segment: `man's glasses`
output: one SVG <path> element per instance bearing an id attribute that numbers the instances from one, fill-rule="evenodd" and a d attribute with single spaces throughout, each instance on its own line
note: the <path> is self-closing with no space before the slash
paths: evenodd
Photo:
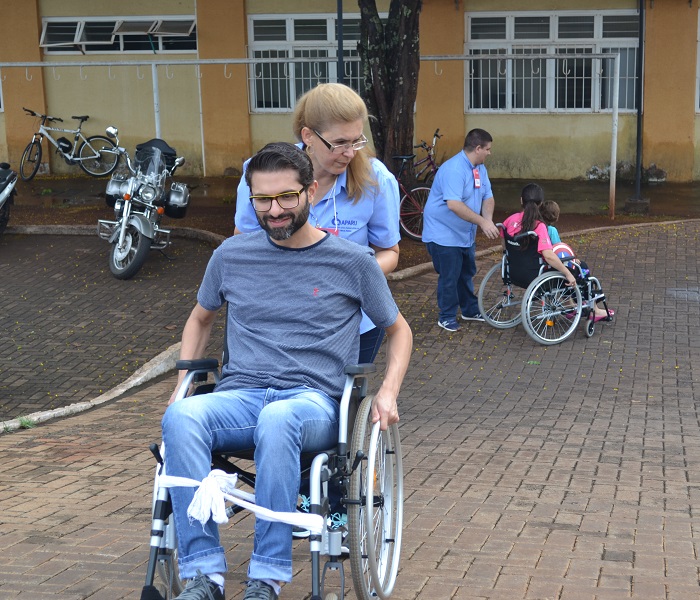
<path id="1" fill-rule="evenodd" d="M 355 142 L 335 145 L 327 141 L 315 128 L 313 131 L 317 136 L 321 140 L 331 153 L 341 154 L 351 149 L 355 151 L 358 151 L 362 149 L 367 145 L 368 141 L 364 134 L 357 140 Z"/>
<path id="2" fill-rule="evenodd" d="M 285 210 L 294 208 L 298 206 L 300 202 L 300 195 L 308 188 L 305 186 L 298 191 L 287 191 L 277 194 L 271 196 L 267 195 L 254 195 L 250 196 L 250 201 L 253 207 L 256 212 L 267 212 L 271 209 L 273 200 L 276 200 L 281 209 Z"/>

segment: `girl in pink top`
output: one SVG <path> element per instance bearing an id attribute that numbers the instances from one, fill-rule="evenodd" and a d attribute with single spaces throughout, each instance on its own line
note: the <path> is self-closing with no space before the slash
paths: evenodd
<path id="1" fill-rule="evenodd" d="M 576 284 L 576 280 L 573 274 L 562 262 L 556 253 L 552 250 L 553 246 L 549 237 L 546 224 L 542 222 L 539 210 L 540 205 L 544 200 L 544 191 L 538 184 L 530 183 L 525 186 L 521 193 L 521 203 L 524 211 L 512 215 L 503 222 L 506 232 L 512 237 L 522 232 L 533 231 L 537 234 L 538 252 L 549 265 L 563 274 L 567 280 L 567 285 L 571 286 Z M 609 319 L 608 313 L 603 309 L 595 306 L 595 320 Z M 615 314 L 611 309 L 610 314 Z"/>

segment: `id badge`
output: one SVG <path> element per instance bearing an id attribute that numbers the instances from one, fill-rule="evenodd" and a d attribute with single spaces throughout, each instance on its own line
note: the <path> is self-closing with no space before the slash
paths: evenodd
<path id="1" fill-rule="evenodd" d="M 329 233 L 336 236 L 339 236 L 339 231 L 338 229 L 319 227 L 317 225 L 317 229 L 328 232 Z"/>
<path id="2" fill-rule="evenodd" d="M 479 171 L 477 168 L 474 168 L 473 171 L 474 180 L 474 184 L 475 188 L 479 189 L 481 186 Z"/>

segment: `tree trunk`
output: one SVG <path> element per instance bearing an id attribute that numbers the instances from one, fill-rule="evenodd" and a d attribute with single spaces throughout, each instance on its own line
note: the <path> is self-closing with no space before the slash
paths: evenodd
<path id="1" fill-rule="evenodd" d="M 419 18 L 423 0 L 391 0 L 388 22 L 383 23 L 379 17 L 375 0 L 358 0 L 361 16 L 360 39 L 358 49 L 361 60 L 361 94 L 367 105 L 370 115 L 370 124 L 377 157 L 394 173 L 398 172 L 400 162 L 393 159 L 394 154 L 413 154 L 414 122 L 414 112 L 420 63 L 419 34 Z M 406 174 L 408 178 L 414 176 L 412 172 Z"/>

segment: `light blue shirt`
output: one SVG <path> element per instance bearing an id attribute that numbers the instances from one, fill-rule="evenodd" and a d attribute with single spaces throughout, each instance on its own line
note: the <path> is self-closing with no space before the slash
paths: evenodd
<path id="1" fill-rule="evenodd" d="M 380 248 L 391 248 L 400 241 L 399 218 L 399 190 L 397 181 L 391 172 L 377 159 L 371 159 L 373 175 L 377 183 L 376 188 L 372 188 L 356 202 L 349 200 L 347 190 L 347 172 L 341 173 L 332 187 L 326 194 L 310 211 L 309 222 L 314 226 L 330 230 L 338 230 L 339 237 L 351 240 L 363 246 L 373 245 Z M 235 225 L 242 233 L 249 233 L 260 229 L 253 207 L 249 201 L 250 191 L 243 175 L 238 186 L 235 219 Z M 244 173 L 247 166 L 247 160 L 244 166 Z"/>
<path id="2" fill-rule="evenodd" d="M 547 228 L 549 237 L 552 244 L 560 243 L 561 241 L 558 231 L 554 226 L 549 225 Z"/>
<path id="3" fill-rule="evenodd" d="M 441 165 L 435 177 L 424 211 L 424 218 L 422 238 L 424 242 L 433 242 L 442 246 L 461 247 L 466 248 L 474 245 L 477 229 L 477 225 L 464 220 L 455 214 L 447 205 L 448 200 L 461 201 L 476 214 L 481 214 L 483 202 L 493 197 L 491 185 L 486 168 L 483 164 L 475 167 L 471 164 L 464 151 L 461 151 Z M 479 175 L 480 187 L 476 188 L 474 172 L 475 168 Z"/>
<path id="4" fill-rule="evenodd" d="M 377 185 L 371 188 L 356 203 L 349 199 L 347 191 L 347 171 L 338 175 L 336 182 L 326 194 L 310 211 L 309 222 L 314 226 L 328 230 L 337 230 L 339 237 L 350 240 L 364 247 L 371 245 L 381 248 L 391 248 L 401 240 L 399 225 L 399 189 L 397 179 L 379 160 L 372 158 L 370 162 Z M 235 219 L 235 225 L 242 233 L 250 233 L 261 229 L 254 210 L 249 200 L 250 190 L 245 180 L 246 161 L 244 165 L 244 171 L 238 186 Z M 364 314 L 359 330 L 363 333 L 374 328 L 372 321 Z"/>

